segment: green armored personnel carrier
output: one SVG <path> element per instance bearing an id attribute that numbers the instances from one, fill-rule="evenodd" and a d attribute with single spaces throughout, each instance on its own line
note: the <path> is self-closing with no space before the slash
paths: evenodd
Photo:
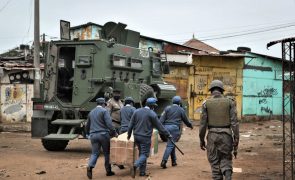
<path id="1" fill-rule="evenodd" d="M 173 85 L 165 83 L 162 78 L 162 73 L 169 73 L 169 66 L 163 54 L 155 53 L 148 51 L 148 57 L 141 57 L 139 47 L 140 33 L 135 31 L 125 29 L 126 24 L 109 22 L 104 25 L 101 31 L 102 37 L 97 40 L 63 40 L 51 42 L 48 45 L 45 52 L 45 65 L 44 76 L 41 82 L 41 97 L 33 100 L 32 133 L 32 137 L 36 138 L 40 138 L 45 149 L 52 151 L 59 151 L 65 149 L 69 141 L 79 137 L 85 138 L 85 126 L 87 115 L 96 105 L 95 100 L 99 97 L 110 98 L 114 89 L 121 89 L 122 98 L 129 96 L 133 97 L 138 107 L 140 107 L 148 97 L 158 97 L 158 104 L 157 113 L 161 113 L 165 106 L 171 102 L 171 98 L 176 94 L 176 90 Z"/>

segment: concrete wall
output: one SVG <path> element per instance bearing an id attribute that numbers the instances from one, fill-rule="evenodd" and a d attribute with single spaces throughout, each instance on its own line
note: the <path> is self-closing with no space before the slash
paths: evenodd
<path id="1" fill-rule="evenodd" d="M 282 113 L 282 68 L 281 61 L 278 59 L 262 56 L 255 54 L 251 53 L 247 53 L 246 55 L 255 57 L 253 58 L 245 57 L 245 64 L 243 72 L 243 109 L 242 114 L 245 119 L 253 117 L 258 118 L 262 118 L 264 117 L 271 118 L 271 116 L 280 116 Z"/>
<path id="2" fill-rule="evenodd" d="M 16 68 L 8 68 L 9 70 L 5 69 L 1 78 L 0 79 L 0 122 L 8 123 L 23 122 L 30 122 L 33 112 L 32 103 L 31 99 L 33 96 L 33 82 L 34 76 L 32 68 L 20 68 L 14 67 Z M 44 72 L 41 72 L 42 77 Z"/>
<path id="3" fill-rule="evenodd" d="M 33 96 L 33 84 L 1 84 L 0 87 L 1 92 L 0 99 L 1 100 L 0 113 L 1 121 L 10 123 L 17 122 L 30 122 L 33 112 L 32 107 L 32 103 L 31 99 Z"/>

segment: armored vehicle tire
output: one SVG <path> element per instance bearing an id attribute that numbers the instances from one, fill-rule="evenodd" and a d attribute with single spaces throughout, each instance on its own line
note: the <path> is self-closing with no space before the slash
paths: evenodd
<path id="1" fill-rule="evenodd" d="M 67 146 L 69 141 L 67 140 L 48 140 L 42 139 L 42 144 L 45 149 L 49 151 L 61 151 L 65 150 L 66 146 Z"/>
<path id="2" fill-rule="evenodd" d="M 141 101 L 144 102 L 147 98 L 152 97 L 154 97 L 154 91 L 152 87 L 146 84 L 141 84 L 140 87 L 140 93 Z"/>

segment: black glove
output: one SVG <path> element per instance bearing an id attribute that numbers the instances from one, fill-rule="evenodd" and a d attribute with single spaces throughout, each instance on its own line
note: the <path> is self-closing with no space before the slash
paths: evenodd
<path id="1" fill-rule="evenodd" d="M 118 138 L 118 134 L 119 133 L 115 132 L 114 137 Z"/>
<path id="2" fill-rule="evenodd" d="M 131 134 L 130 136 L 128 133 L 127 140 L 130 140 L 131 136 Z"/>
<path id="3" fill-rule="evenodd" d="M 233 147 L 237 149 L 238 149 L 239 141 L 239 139 L 235 138 L 234 137 L 233 143 Z"/>
<path id="4" fill-rule="evenodd" d="M 235 158 L 236 159 L 237 159 L 237 155 L 238 153 L 236 148 L 234 146 L 233 154 Z"/>
<path id="5" fill-rule="evenodd" d="M 118 137 L 118 135 L 116 131 L 115 130 L 111 130 L 113 131 L 109 131 L 111 132 L 109 133 L 112 139 L 113 136 L 114 137 Z"/>
<path id="6" fill-rule="evenodd" d="M 189 129 L 190 127 L 192 131 L 193 127 L 191 123 L 189 127 Z"/>
<path id="7" fill-rule="evenodd" d="M 206 149 L 206 144 L 204 140 L 200 142 L 200 147 L 204 152 Z"/>

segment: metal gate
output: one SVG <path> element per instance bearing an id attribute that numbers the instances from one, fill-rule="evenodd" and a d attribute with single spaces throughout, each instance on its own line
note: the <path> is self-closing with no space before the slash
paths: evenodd
<path id="1" fill-rule="evenodd" d="M 295 131 L 294 124 L 295 113 L 294 109 L 295 101 L 294 97 L 295 93 L 295 81 L 294 77 L 295 69 L 295 37 L 289 38 L 268 43 L 266 47 L 269 47 L 280 42 L 282 46 L 282 71 L 283 89 L 282 108 L 283 138 L 283 180 L 293 180 L 294 178 L 294 135 Z"/>

